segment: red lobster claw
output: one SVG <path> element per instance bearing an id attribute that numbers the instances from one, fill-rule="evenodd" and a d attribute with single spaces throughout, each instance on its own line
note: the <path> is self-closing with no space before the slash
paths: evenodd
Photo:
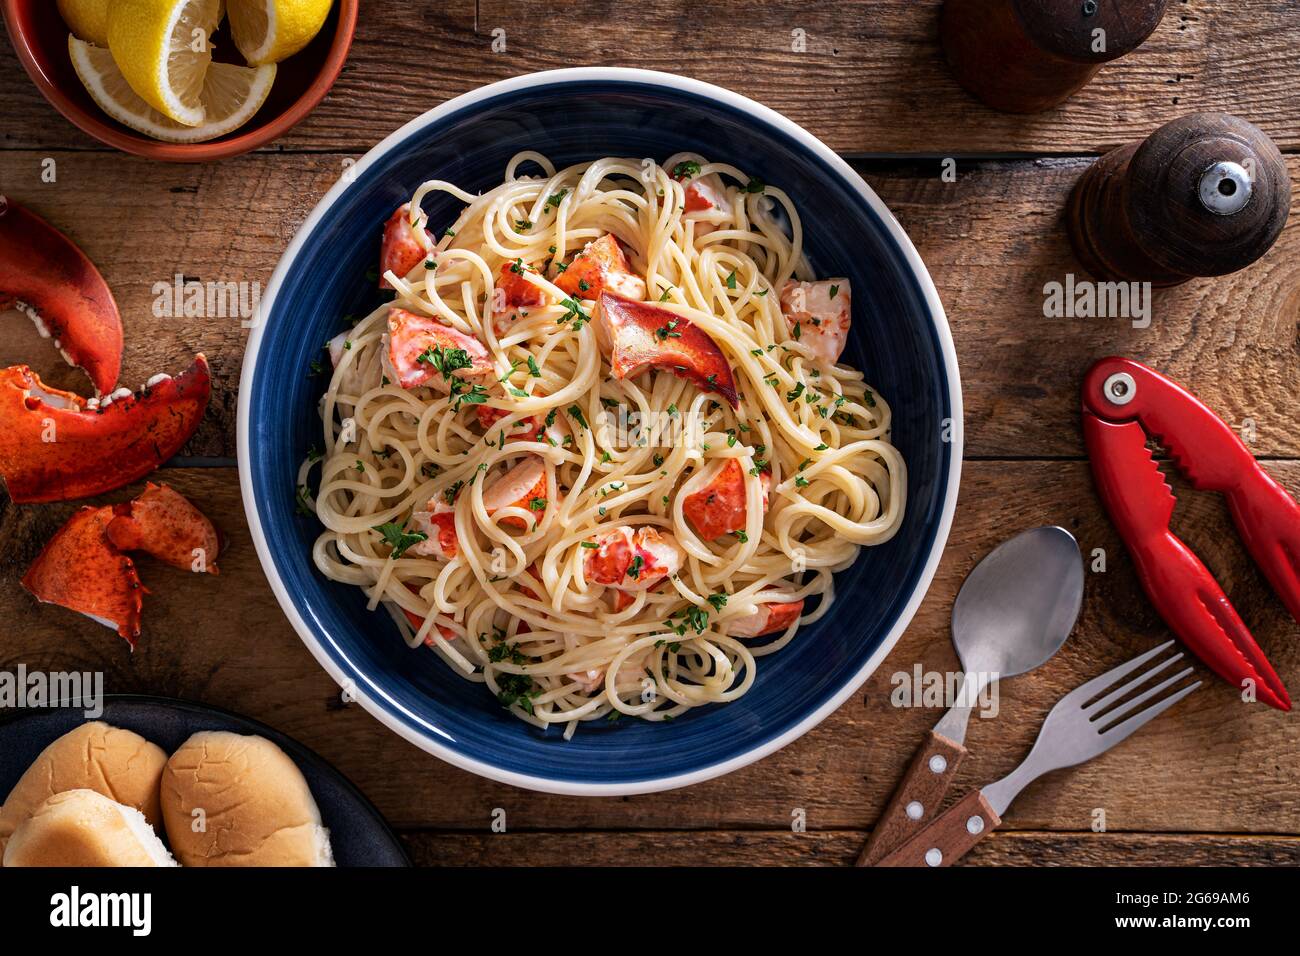
<path id="1" fill-rule="evenodd" d="M 123 333 L 119 313 L 111 292 L 98 270 L 73 242 L 47 222 L 10 199 L 0 196 L 0 311 L 14 306 L 29 314 L 43 334 L 51 336 L 66 360 L 85 370 L 99 396 L 111 393 L 118 380 L 123 343 Z"/>
<path id="2" fill-rule="evenodd" d="M 162 377 L 139 394 L 88 402 L 75 394 L 44 386 L 26 365 L 0 370 L 0 470 L 12 499 L 19 503 L 48 502 L 94 496 L 121 487 L 148 474 L 174 455 L 195 432 L 210 398 L 210 373 L 205 357 L 199 353 L 191 367 L 178 377 Z"/>
<path id="3" fill-rule="evenodd" d="M 167 485 L 156 485 L 150 482 L 141 496 L 113 507 L 114 516 L 106 527 L 106 534 L 112 545 L 122 551 L 143 551 L 175 567 L 200 573 L 218 574 L 216 560 L 222 543 L 216 527 L 190 501 Z"/>
<path id="4" fill-rule="evenodd" d="M 54 603 L 86 615 L 112 628 L 134 647 L 140 632 L 141 611 L 145 589 L 141 583 L 132 560 L 112 545 L 106 534 L 107 525 L 114 520 L 113 507 L 87 507 L 80 508 L 48 543 L 22 579 L 22 585 L 42 603 Z"/>

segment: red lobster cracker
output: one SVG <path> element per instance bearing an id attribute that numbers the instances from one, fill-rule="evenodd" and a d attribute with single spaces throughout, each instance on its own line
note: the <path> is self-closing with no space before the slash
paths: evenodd
<path id="1" fill-rule="evenodd" d="M 123 342 L 123 331 L 117 306 L 101 274 L 80 249 L 59 230 L 15 202 L 0 195 L 0 311 L 20 306 L 37 324 L 43 335 L 52 337 L 68 362 L 85 370 L 99 396 L 111 393 L 118 380 Z"/>
<path id="2" fill-rule="evenodd" d="M 1201 560 L 1167 527 L 1176 501 L 1146 446 L 1153 438 L 1168 450 L 1175 464 L 1195 488 L 1223 492 L 1234 522 L 1248 550 L 1294 618 L 1300 618 L 1300 506 L 1256 461 L 1235 433 L 1194 396 L 1150 368 L 1129 359 L 1112 357 L 1097 362 L 1086 374 L 1083 387 L 1083 429 L 1098 493 L 1131 555 L 1145 592 L 1169 626 L 1213 671 L 1240 689 L 1249 679 L 1259 699 L 1283 711 L 1291 708 L 1287 691 L 1215 579 Z"/>

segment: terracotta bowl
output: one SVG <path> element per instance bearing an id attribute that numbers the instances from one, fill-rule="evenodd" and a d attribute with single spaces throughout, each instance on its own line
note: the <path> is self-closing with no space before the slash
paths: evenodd
<path id="1" fill-rule="evenodd" d="M 67 52 L 68 29 L 52 0 L 2 0 L 5 24 L 16 53 L 33 82 L 49 102 L 73 124 L 101 142 L 133 154 L 164 161 L 197 162 L 227 158 L 258 148 L 280 137 L 310 113 L 330 89 L 346 60 L 355 28 L 359 0 L 336 0 L 323 28 L 306 48 L 279 64 L 276 78 L 266 102 L 254 117 L 242 127 L 222 137 L 198 144 L 163 143 L 116 122 L 97 106 L 78 78 Z M 214 36 L 217 60 L 240 61 L 224 25 Z"/>

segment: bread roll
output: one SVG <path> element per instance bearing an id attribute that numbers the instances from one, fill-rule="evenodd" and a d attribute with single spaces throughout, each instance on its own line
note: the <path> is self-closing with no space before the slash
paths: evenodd
<path id="1" fill-rule="evenodd" d="M 265 738 L 222 732 L 203 732 L 194 735 L 169 758 L 161 780 L 161 809 L 170 845 L 183 866 L 334 866 L 327 830 L 322 827 L 319 810 L 302 773 L 284 752 Z"/>
<path id="2" fill-rule="evenodd" d="M 0 811 L 0 859 L 4 856 L 7 841 L 17 828 L 51 795 L 84 787 L 142 812 L 151 825 L 160 826 L 159 782 L 166 760 L 164 750 L 134 733 L 96 721 L 86 723 L 52 742 L 37 758 L 10 793 Z"/>
<path id="3" fill-rule="evenodd" d="M 18 827 L 8 841 L 4 854 L 4 867 L 155 867 L 176 865 L 152 827 L 137 809 L 114 802 L 93 789 L 76 789 L 58 793 L 47 798 Z"/>

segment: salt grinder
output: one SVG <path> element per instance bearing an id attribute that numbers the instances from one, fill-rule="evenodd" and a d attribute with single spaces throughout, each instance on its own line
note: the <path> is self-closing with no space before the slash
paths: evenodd
<path id="1" fill-rule="evenodd" d="M 1104 63 L 1121 57 L 1135 50 L 1158 27 L 1170 0 L 945 0 L 940 23 L 940 38 L 951 66 L 961 86 L 994 108 L 1015 113 L 1035 113 L 1053 108 L 1088 83 Z"/>
<path id="2" fill-rule="evenodd" d="M 1074 187 L 1066 211 L 1066 227 L 1077 257 L 1095 278 L 1107 280 L 1148 281 L 1158 286 L 1173 286 L 1194 277 L 1224 275 L 1243 268 L 1266 254 L 1284 227 L 1290 206 L 1290 178 L 1281 154 L 1269 137 L 1249 122 L 1225 113 L 1203 113 L 1185 116 L 1162 126 L 1145 140 L 1109 151 L 1090 167 Z"/>

